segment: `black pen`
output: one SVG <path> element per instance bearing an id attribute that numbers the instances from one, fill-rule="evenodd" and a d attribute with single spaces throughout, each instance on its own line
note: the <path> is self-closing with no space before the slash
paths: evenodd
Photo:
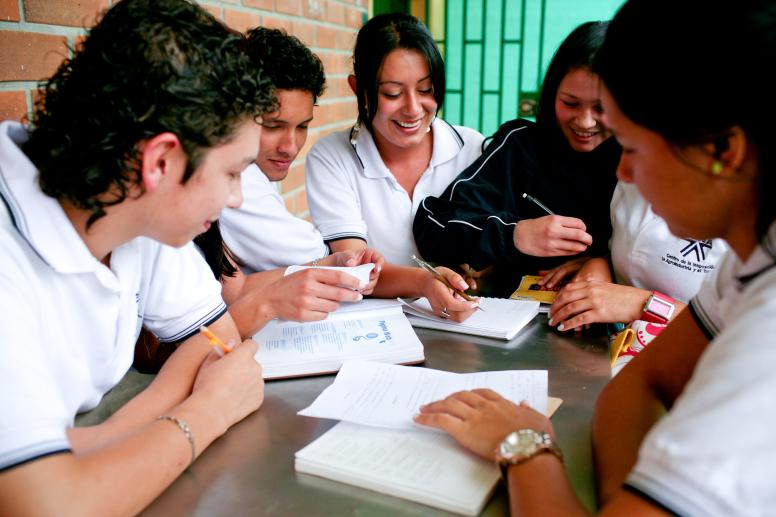
<path id="1" fill-rule="evenodd" d="M 526 193 L 522 193 L 522 197 L 531 202 L 537 206 L 550 215 L 555 215 L 553 211 L 551 210 L 545 205 L 540 201 L 534 197 Z"/>

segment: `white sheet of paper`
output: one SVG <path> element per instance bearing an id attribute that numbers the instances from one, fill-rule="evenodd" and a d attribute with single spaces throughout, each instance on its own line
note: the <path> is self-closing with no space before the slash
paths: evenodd
<path id="1" fill-rule="evenodd" d="M 355 277 L 359 280 L 359 287 L 365 287 L 369 282 L 369 278 L 371 271 L 375 268 L 375 263 L 368 263 L 357 266 L 349 267 L 319 266 L 315 266 L 293 265 L 288 267 L 284 272 L 284 276 L 287 276 L 293 273 L 307 269 L 323 269 L 340 271 Z"/>
<path id="2" fill-rule="evenodd" d="M 333 384 L 324 390 L 310 406 L 300 411 L 298 415 L 333 419 L 386 428 L 416 428 L 412 418 L 423 404 L 442 399 L 454 392 L 479 388 L 490 388 L 516 404 L 525 399 L 531 407 L 545 415 L 547 408 L 547 370 L 502 371 L 459 374 L 423 368 L 392 365 L 362 361 L 348 361 L 342 367 Z"/>

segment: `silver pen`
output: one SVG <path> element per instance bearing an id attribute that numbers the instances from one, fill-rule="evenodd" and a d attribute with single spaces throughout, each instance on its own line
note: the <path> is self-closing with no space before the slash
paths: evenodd
<path id="1" fill-rule="evenodd" d="M 458 294 L 467 301 L 476 301 L 476 300 L 459 288 L 452 285 L 444 275 L 443 275 L 427 262 L 413 254 L 411 257 L 420 267 L 428 272 L 438 280 Z M 484 309 L 478 305 L 476 308 L 484 312 Z"/>
<path id="2" fill-rule="evenodd" d="M 540 201 L 534 197 L 526 193 L 523 193 L 522 196 L 524 198 L 528 201 L 534 204 L 550 215 L 555 215 L 553 211 L 551 210 L 545 205 Z"/>

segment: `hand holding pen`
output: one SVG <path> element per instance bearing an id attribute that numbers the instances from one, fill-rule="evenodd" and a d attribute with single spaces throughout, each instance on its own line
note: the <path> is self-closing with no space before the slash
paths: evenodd
<path id="1" fill-rule="evenodd" d="M 556 215 L 543 203 L 531 195 L 524 193 L 522 198 L 538 207 L 549 215 L 531 219 L 522 219 L 515 226 L 513 234 L 513 242 L 517 250 L 527 255 L 545 257 L 574 255 L 584 252 L 592 243 L 592 236 L 586 232 L 586 225 L 581 219 Z"/>
<path id="2" fill-rule="evenodd" d="M 463 299 L 470 302 L 477 302 L 477 300 L 469 295 L 462 289 L 453 285 L 448 279 L 435 268 L 425 261 L 413 254 L 411 257 L 420 267 L 430 273 L 434 279 L 440 282 Z M 450 313 L 448 312 L 447 307 L 443 307 L 442 312 L 442 317 L 450 317 Z M 478 304 L 475 308 L 484 311 Z"/>
<path id="3" fill-rule="evenodd" d="M 225 343 L 214 333 L 206 326 L 202 325 L 199 330 L 208 338 L 209 343 L 211 347 L 213 347 L 217 354 L 222 357 L 231 351 L 233 347 Z"/>

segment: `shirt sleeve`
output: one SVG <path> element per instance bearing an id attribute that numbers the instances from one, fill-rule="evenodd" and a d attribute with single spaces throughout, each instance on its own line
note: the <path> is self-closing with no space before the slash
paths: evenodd
<path id="1" fill-rule="evenodd" d="M 0 274 L 0 319 L 0 348 L 2 352 L 0 363 L 0 378 L 2 382 L 2 392 L 0 396 L 0 471 L 48 455 L 71 450 L 65 432 L 72 420 L 57 384 L 58 373 L 51 370 L 52 358 L 47 354 L 36 302 L 31 290 L 27 288 L 29 272 L 14 265 L 25 262 L 25 258 L 14 259 L 12 255 L 17 249 L 2 243 L 6 260 Z"/>
<path id="2" fill-rule="evenodd" d="M 224 209 L 221 218 L 221 229 L 224 241 L 242 264 L 245 273 L 270 270 L 309 262 L 328 254 L 328 249 L 320 234 L 313 224 L 291 214 L 286 208 L 282 199 L 262 171 L 255 165 L 251 165 L 242 173 L 243 203 L 238 209 Z"/>
<path id="3" fill-rule="evenodd" d="M 776 348 L 769 337 L 776 334 L 776 289 L 768 287 L 776 284 L 776 274 L 759 286 L 745 291 L 736 303 L 734 318 L 709 345 L 696 366 L 693 376 L 669 413 L 652 429 L 643 442 L 635 468 L 626 483 L 679 515 L 765 515 L 771 513 L 776 503 L 776 492 L 772 477 L 772 466 L 776 457 L 776 443 L 773 439 L 773 427 L 776 423 L 776 377 L 773 371 L 776 360 Z"/>
<path id="4" fill-rule="evenodd" d="M 354 176 L 360 165 L 354 151 L 350 148 L 346 133 L 336 133 L 315 144 L 306 158 L 306 187 L 311 216 L 326 242 L 350 238 L 368 240 L 367 225 L 362 216 L 361 202 Z"/>
<path id="5" fill-rule="evenodd" d="M 200 326 L 209 324 L 221 317 L 226 311 L 226 306 L 221 297 L 221 285 L 214 277 L 206 262 L 192 242 L 181 248 L 175 248 L 160 244 L 153 263 L 146 266 L 148 274 L 143 276 L 145 280 L 142 312 L 144 325 L 163 342 L 178 342 L 184 340 L 197 332 Z"/>
<path id="6" fill-rule="evenodd" d="M 422 201 L 415 218 L 413 228 L 415 240 L 421 254 L 429 260 L 446 263 L 468 263 L 477 269 L 494 263 L 519 261 L 522 254 L 515 248 L 513 239 L 514 228 L 520 217 L 518 202 L 515 198 L 515 193 L 523 191 L 522 187 L 528 167 L 526 163 L 532 155 L 525 147 L 523 131 L 528 131 L 526 126 L 503 126 L 483 154 L 460 174 L 439 197 L 428 196 Z"/>

